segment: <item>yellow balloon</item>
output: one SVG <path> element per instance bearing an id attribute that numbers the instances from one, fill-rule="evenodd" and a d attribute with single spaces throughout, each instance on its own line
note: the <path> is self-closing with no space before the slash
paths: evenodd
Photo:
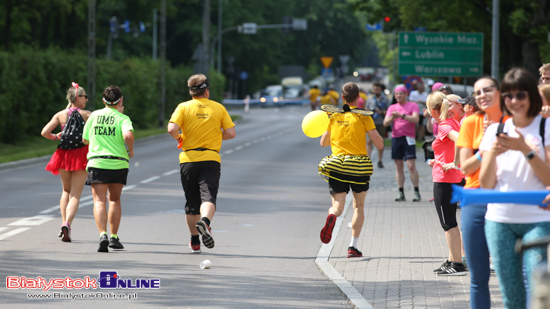
<path id="1" fill-rule="evenodd" d="M 319 137 L 326 131 L 329 124 L 329 117 L 327 113 L 323 111 L 318 110 L 314 111 L 308 113 L 304 118 L 302 124 L 302 129 L 305 135 L 311 138 L 315 138 Z"/>

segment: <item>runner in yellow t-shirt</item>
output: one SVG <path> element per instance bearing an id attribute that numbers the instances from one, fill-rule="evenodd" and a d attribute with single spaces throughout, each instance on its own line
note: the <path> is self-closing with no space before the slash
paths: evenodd
<path id="1" fill-rule="evenodd" d="M 219 153 L 223 140 L 228 140 L 236 137 L 235 126 L 224 106 L 214 101 L 209 100 L 210 93 L 209 86 L 206 76 L 202 74 L 195 74 L 188 79 L 189 91 L 193 99 L 178 105 L 172 116 L 168 125 L 168 131 L 171 136 L 178 141 L 182 151 L 179 156 L 181 175 L 181 180 L 186 199 L 185 209 L 187 222 L 191 235 L 189 246 L 193 253 L 200 253 L 200 243 L 199 234 L 202 235 L 202 243 L 208 248 L 214 248 L 214 240 L 211 233 L 210 223 L 215 213 L 221 166 L 221 159 Z"/>
<path id="2" fill-rule="evenodd" d="M 320 103 L 319 101 L 321 92 L 320 91 L 317 85 L 313 85 L 311 89 L 309 90 L 308 95 L 309 98 L 312 111 L 315 110 L 316 110 Z"/>
<path id="3" fill-rule="evenodd" d="M 332 155 L 323 159 L 319 167 L 320 173 L 328 178 L 330 193 L 332 197 L 332 206 L 329 211 L 325 226 L 321 231 L 320 237 L 323 243 L 330 243 L 336 218 L 342 214 L 347 193 L 351 186 L 354 202 L 354 212 L 352 220 L 352 236 L 351 243 L 348 249 L 347 257 L 361 257 L 362 253 L 357 248 L 357 241 L 361 231 L 364 219 L 364 202 L 369 186 L 370 176 L 372 172 L 372 163 L 367 154 L 366 139 L 367 133 L 377 148 L 383 148 L 383 139 L 378 132 L 371 117 L 349 112 L 332 114 L 328 128 L 321 138 L 321 146 L 325 147 L 331 145 Z M 356 108 L 359 97 L 359 90 L 356 84 L 349 82 L 344 85 L 342 91 L 342 98 L 345 102 L 344 111 L 348 106 L 352 109 Z"/>
<path id="4" fill-rule="evenodd" d="M 330 95 L 334 100 L 334 105 L 338 105 L 339 97 L 340 99 L 340 95 L 336 90 L 335 92 L 334 86 L 331 85 L 329 88 L 328 95 Z"/>

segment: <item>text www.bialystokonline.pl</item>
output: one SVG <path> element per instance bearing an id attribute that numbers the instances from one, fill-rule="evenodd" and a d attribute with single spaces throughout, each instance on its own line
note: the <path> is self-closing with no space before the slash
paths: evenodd
<path id="1" fill-rule="evenodd" d="M 69 293 L 55 292 L 57 293 L 37 294 L 27 294 L 27 299 L 50 299 L 55 300 L 64 299 L 68 300 L 87 299 L 105 299 L 124 300 L 128 300 L 137 299 L 137 293 L 127 293 L 129 294 L 121 293 L 104 293 L 100 292 L 88 293 Z"/>

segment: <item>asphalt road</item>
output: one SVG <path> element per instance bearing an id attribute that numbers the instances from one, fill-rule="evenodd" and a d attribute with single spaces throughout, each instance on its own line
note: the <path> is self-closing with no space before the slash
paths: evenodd
<path id="1" fill-rule="evenodd" d="M 135 157 L 131 159 L 128 184 L 122 196 L 123 214 L 119 236 L 126 249 L 107 253 L 97 253 L 99 235 L 93 218 L 90 187 L 84 187 L 81 206 L 72 226 L 73 243 L 63 243 L 57 236 L 61 222 L 58 206 L 61 187 L 59 178 L 45 171 L 43 163 L 0 171 L 0 267 L 3 277 L 11 277 L 10 287 L 16 287 L 21 278 L 72 279 L 98 278 L 101 271 L 116 271 L 119 277 L 136 286 L 139 278 L 147 282 L 160 279 L 160 289 L 50 289 L 46 291 L 34 289 L 7 288 L 8 278 L 0 286 L 0 307 L 19 308 L 97 308 L 107 306 L 126 308 L 350 308 L 348 301 L 317 267 L 314 261 L 321 245 L 318 234 L 323 225 L 330 202 L 327 185 L 317 174 L 317 164 L 331 149 L 319 147 L 319 140 L 306 137 L 301 130 L 301 121 L 309 107 L 286 107 L 278 109 L 253 109 L 236 125 L 237 137 L 222 144 L 222 172 L 217 212 L 211 224 L 216 245 L 211 251 L 203 246 L 201 254 L 192 254 L 188 248 L 189 234 L 185 221 L 184 207 L 185 201 L 179 178 L 178 148 L 168 134 L 135 144 Z M 200 262 L 207 259 L 212 262 L 212 268 L 203 270 L 199 266 Z M 28 299 L 38 297 L 77 297 L 77 299 Z M 114 299 L 115 295 L 127 298 L 129 294 L 133 299 Z M 27 281 L 27 286 L 32 287 L 32 281 Z"/>

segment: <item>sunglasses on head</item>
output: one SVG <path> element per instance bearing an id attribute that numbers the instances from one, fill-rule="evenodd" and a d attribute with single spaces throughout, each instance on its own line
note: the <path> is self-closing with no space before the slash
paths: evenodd
<path id="1" fill-rule="evenodd" d="M 509 92 L 501 93 L 502 98 L 506 100 L 510 100 L 511 101 L 514 97 L 519 101 L 524 100 L 526 99 L 528 94 L 527 91 L 519 91 L 514 94 Z"/>
<path id="2" fill-rule="evenodd" d="M 84 98 L 88 99 L 88 96 L 86 95 L 78 95 L 78 97 L 86 97 Z"/>

